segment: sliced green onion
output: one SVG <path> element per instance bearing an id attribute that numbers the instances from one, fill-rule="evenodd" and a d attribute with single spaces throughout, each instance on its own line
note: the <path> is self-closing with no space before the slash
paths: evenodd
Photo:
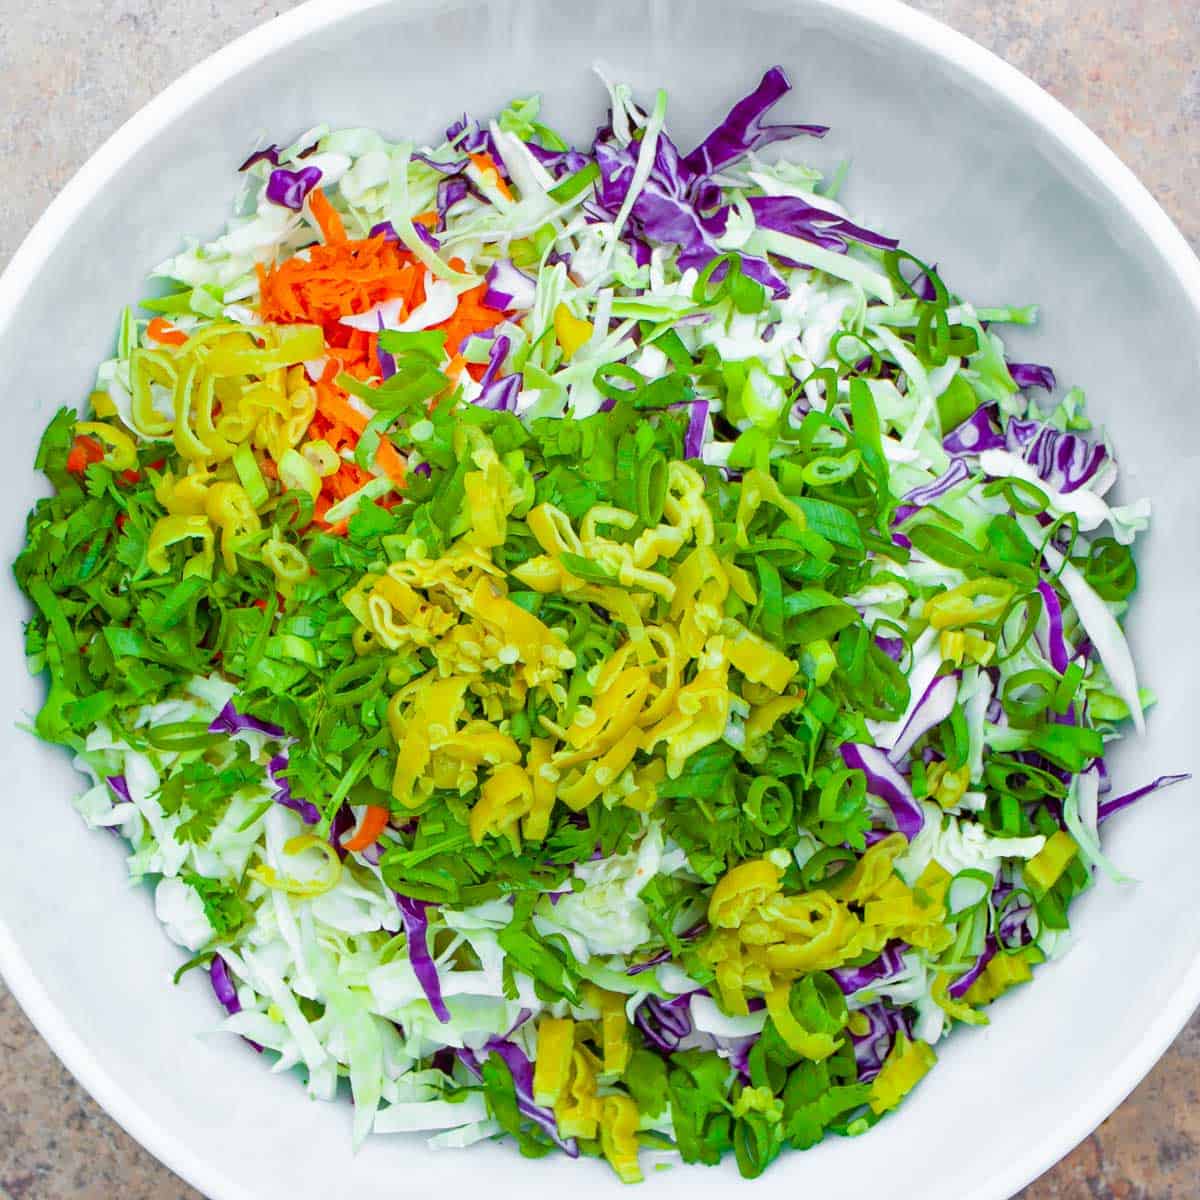
<path id="1" fill-rule="evenodd" d="M 269 495 L 267 486 L 251 447 L 247 442 L 238 446 L 233 455 L 233 464 L 241 484 L 255 509 L 261 508 L 267 501 Z"/>
<path id="2" fill-rule="evenodd" d="M 994 877 L 989 872 L 976 868 L 967 868 L 957 873 L 949 883 L 946 894 L 947 920 L 957 920 L 978 909 L 987 902 L 994 885 Z"/>

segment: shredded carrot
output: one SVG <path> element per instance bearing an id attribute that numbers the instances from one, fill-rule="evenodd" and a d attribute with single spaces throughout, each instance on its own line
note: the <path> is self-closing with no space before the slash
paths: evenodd
<path id="1" fill-rule="evenodd" d="M 376 842 L 387 826 L 390 815 L 389 808 L 371 805 L 366 807 L 357 830 L 349 839 L 342 842 L 342 848 L 348 851 L 363 851 Z"/>
<path id="2" fill-rule="evenodd" d="M 435 230 L 439 222 L 439 213 L 435 210 L 428 210 L 412 217 L 413 224 L 420 224 L 431 230 Z"/>
<path id="3" fill-rule="evenodd" d="M 71 449 L 67 456 L 66 465 L 67 471 L 78 476 L 84 474 L 88 465 L 99 462 L 104 458 L 104 447 L 96 440 L 83 434 L 75 438 Z"/>
<path id="4" fill-rule="evenodd" d="M 510 201 L 514 199 L 513 193 L 501 175 L 498 167 L 489 152 L 469 154 L 470 161 L 485 177 L 491 175 L 490 184 L 506 199 Z"/>
<path id="5" fill-rule="evenodd" d="M 480 285 L 461 294 L 455 313 L 436 328 L 444 332 L 446 353 L 452 357 L 460 352 L 465 341 L 472 335 L 492 329 L 503 317 L 503 312 L 489 307 L 482 302 L 488 287 Z"/>
<path id="6" fill-rule="evenodd" d="M 352 331 L 338 324 L 342 317 L 364 313 L 381 300 L 400 298 L 407 310 L 423 300 L 423 272 L 403 247 L 380 236 L 372 239 L 330 242 L 308 248 L 307 258 L 293 257 L 274 267 L 259 266 L 260 310 L 264 320 L 276 322 L 315 322 L 324 326 L 330 346 L 347 346 Z"/>
<path id="7" fill-rule="evenodd" d="M 367 423 L 367 418 L 350 404 L 346 398 L 331 384 L 323 380 L 317 384 L 317 408 L 329 421 L 344 424 L 358 434 L 362 433 Z"/>
<path id="8" fill-rule="evenodd" d="M 148 336 L 153 340 L 164 345 L 181 346 L 187 343 L 189 336 L 159 315 L 150 320 L 147 329 Z"/>
<path id="9" fill-rule="evenodd" d="M 315 503 L 313 523 L 330 533 L 339 536 L 344 536 L 348 531 L 348 521 L 342 521 L 331 524 L 325 521 L 325 517 L 333 503 L 326 495 L 319 495 Z"/>
<path id="10" fill-rule="evenodd" d="M 322 189 L 318 187 L 309 192 L 308 200 L 312 214 L 316 220 L 326 243 L 344 243 L 347 239 L 346 230 L 341 217 L 332 206 Z"/>
<path id="11" fill-rule="evenodd" d="M 375 456 L 376 465 L 380 468 L 397 487 L 404 487 L 406 476 L 406 462 L 389 439 L 385 437 L 381 440 Z"/>
<path id="12" fill-rule="evenodd" d="M 322 481 L 322 492 L 334 502 L 347 498 L 366 484 L 371 478 L 370 474 L 352 462 L 344 462 L 337 472 Z"/>

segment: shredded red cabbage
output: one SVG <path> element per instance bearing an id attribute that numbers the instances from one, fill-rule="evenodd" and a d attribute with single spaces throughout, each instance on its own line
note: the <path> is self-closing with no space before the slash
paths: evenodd
<path id="1" fill-rule="evenodd" d="M 396 893 L 395 898 L 401 913 L 407 940 L 410 963 L 436 1017 L 443 1023 L 449 1022 L 451 1017 L 442 997 L 440 982 L 434 962 L 428 947 L 428 922 L 426 913 L 429 906 L 426 902 L 406 897 Z"/>
<path id="2" fill-rule="evenodd" d="M 1078 489 L 1094 477 L 1109 457 L 1103 443 L 1093 443 L 1078 435 L 1061 431 L 1039 421 L 1013 418 L 1006 428 L 1006 445 L 1009 451 L 1018 454 L 1035 469 L 1039 477 L 1061 492 L 1066 493 Z"/>
<path id="3" fill-rule="evenodd" d="M 993 414 L 987 405 L 978 409 L 968 418 L 943 438 L 943 447 L 950 455 L 978 454 L 985 450 L 1006 448 L 1005 438 L 996 431 L 993 422 Z"/>
<path id="4" fill-rule="evenodd" d="M 872 985 L 893 978 L 904 970 L 903 952 L 907 947 L 903 942 L 895 941 L 887 944 L 877 958 L 863 966 L 833 969 L 828 972 L 845 995 L 850 995 Z"/>
<path id="5" fill-rule="evenodd" d="M 888 754 L 888 758 L 895 763 L 903 759 L 918 739 L 946 719 L 953 710 L 957 696 L 961 673 L 957 672 L 933 679 L 909 715 Z"/>
<path id="6" fill-rule="evenodd" d="M 298 813 L 306 824 L 313 825 L 320 821 L 321 815 L 317 807 L 308 800 L 292 796 L 289 779 L 282 773 L 288 768 L 288 758 L 286 753 L 281 753 L 271 759 L 268 765 L 268 777 L 276 787 L 272 800 Z"/>
<path id="7" fill-rule="evenodd" d="M 950 983 L 947 989 L 948 996 L 955 1000 L 960 1000 L 981 975 L 998 950 L 997 940 L 992 935 L 988 935 L 982 952 L 968 971 Z"/>
<path id="8" fill-rule="evenodd" d="M 118 774 L 104 778 L 106 783 L 119 802 L 132 803 L 132 798 L 129 790 L 127 781 L 123 775 Z"/>
<path id="9" fill-rule="evenodd" d="M 323 175 L 319 167 L 306 167 L 296 171 L 291 171 L 285 168 L 278 168 L 270 173 L 265 194 L 270 202 L 286 207 L 294 211 L 300 211 L 308 194 L 320 181 Z"/>
<path id="10" fill-rule="evenodd" d="M 873 747 L 856 743 L 844 743 L 838 748 L 847 767 L 863 770 L 867 783 L 867 791 L 887 803 L 894 818 L 897 829 L 911 841 L 923 827 L 924 815 L 905 778 L 882 751 Z"/>
<path id="11" fill-rule="evenodd" d="M 528 1058 L 520 1048 L 510 1041 L 493 1037 L 486 1042 L 484 1048 L 487 1053 L 495 1053 L 503 1060 L 512 1078 L 518 1107 L 522 1115 L 538 1126 L 570 1157 L 578 1157 L 579 1151 L 575 1138 L 564 1139 L 559 1133 L 554 1113 L 550 1109 L 537 1105 L 533 1099 L 533 1067 Z M 482 1075 L 478 1057 L 471 1049 L 455 1049 L 455 1054 L 468 1070 L 478 1080 Z"/>
<path id="12" fill-rule="evenodd" d="M 518 269 L 510 260 L 502 259 L 492 264 L 485 278 L 487 288 L 482 302 L 487 306 L 502 311 L 527 310 L 534 306 L 536 295 L 536 281 Z"/>
<path id="13" fill-rule="evenodd" d="M 1156 791 L 1191 778 L 1190 773 L 1160 776 L 1149 784 L 1100 804 L 1098 810 L 1098 823 L 1102 823 L 1118 812 L 1129 807 L 1146 796 Z"/>
<path id="14" fill-rule="evenodd" d="M 791 196 L 754 196 L 747 201 L 759 227 L 785 233 L 839 253 L 847 253 L 849 240 L 885 249 L 893 249 L 899 245 L 898 240 L 881 235 L 858 225 L 838 215 L 810 205 L 805 201 Z"/>
<path id="15" fill-rule="evenodd" d="M 891 1051 L 897 1032 L 903 1032 L 911 1038 L 912 1032 L 910 1022 L 904 1010 L 895 1008 L 883 1000 L 856 1010 L 869 1024 L 868 1032 L 860 1035 L 851 1033 L 860 1082 L 870 1082 L 878 1074 Z"/>
<path id="16" fill-rule="evenodd" d="M 257 732 L 274 739 L 279 739 L 285 737 L 285 730 L 275 724 L 244 714 L 239 714 L 230 700 L 207 728 L 210 733 L 226 732 L 231 734 L 246 731 Z"/>
<path id="17" fill-rule="evenodd" d="M 772 126 L 764 124 L 765 114 L 792 88 L 783 67 L 775 66 L 767 71 L 754 91 L 736 103 L 722 122 L 682 162 L 694 176 L 707 177 L 744 156 L 748 151 L 761 149 L 769 144 L 799 136 L 823 137 L 828 131 L 828 126 L 812 124 L 785 124 Z"/>
<path id="18" fill-rule="evenodd" d="M 1009 361 L 1007 365 L 1013 381 L 1021 388 L 1041 388 L 1047 391 L 1053 391 L 1056 386 L 1056 378 L 1052 369 L 1047 366 L 1029 363 L 1017 363 Z"/>
<path id="19" fill-rule="evenodd" d="M 239 173 L 247 171 L 259 161 L 266 161 L 276 168 L 279 164 L 279 146 L 272 144 L 254 152 L 245 159 L 238 169 Z"/>

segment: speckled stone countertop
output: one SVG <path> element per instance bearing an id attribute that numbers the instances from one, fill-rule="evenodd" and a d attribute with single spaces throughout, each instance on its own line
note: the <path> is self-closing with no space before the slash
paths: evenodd
<path id="1" fill-rule="evenodd" d="M 125 119 L 194 62 L 289 5 L 257 0 L 202 0 L 170 5 L 151 0 L 0 0 L 0 266 L 4 265 L 34 220 L 96 145 Z M 963 31 L 1017 66 L 1083 118 L 1130 165 L 1200 251 L 1200 0 L 918 0 L 915 6 Z M 197 1193 L 154 1160 L 110 1120 L 53 1057 L 0 982 L 0 1196 L 7 1200 L 112 1200 L 195 1200 Z M 1123 1106 L 1074 1153 L 1022 1193 L 1022 1200 L 1195 1200 L 1200 1197 L 1200 1015 Z"/>

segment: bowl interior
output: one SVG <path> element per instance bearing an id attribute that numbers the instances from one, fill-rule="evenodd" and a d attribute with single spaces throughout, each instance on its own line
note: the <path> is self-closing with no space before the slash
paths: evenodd
<path id="1" fill-rule="evenodd" d="M 1143 582 L 1131 627 L 1140 669 L 1160 698 L 1147 735 L 1115 756 L 1117 788 L 1195 767 L 1199 603 L 1194 585 L 1200 530 L 1190 503 L 1200 435 L 1197 296 L 1181 282 L 1195 268 L 1181 241 L 1145 232 L 1148 198 L 1124 182 L 1122 197 L 1087 164 L 1092 147 L 1061 115 L 1057 132 L 1031 118 L 1002 68 L 904 9 L 815 0 L 729 5 L 711 0 L 613 0 L 597 6 L 537 0 L 419 2 L 307 9 L 170 96 L 154 129 L 85 196 L 23 291 L 13 279 L 0 309 L 0 389 L 10 408 L 0 454 L 6 561 L 19 549 L 22 514 L 38 488 L 30 469 L 39 433 L 55 406 L 77 403 L 89 390 L 95 363 L 110 352 L 119 307 L 144 294 L 144 272 L 176 249 L 183 234 L 215 234 L 236 195 L 236 164 L 261 140 L 286 140 L 319 121 L 433 138 L 460 111 L 487 115 L 514 96 L 541 90 L 548 122 L 584 139 L 600 121 L 607 100 L 591 64 L 645 92 L 661 84 L 671 92 L 670 131 L 686 150 L 771 63 L 783 63 L 796 85 L 784 118 L 831 123 L 828 140 L 798 145 L 798 154 L 823 164 L 855 160 L 845 197 L 855 215 L 940 267 L 953 289 L 980 303 L 1041 303 L 1042 327 L 1010 338 L 1016 357 L 1052 363 L 1064 384 L 1084 386 L 1124 465 L 1124 498 L 1151 495 L 1157 518 L 1140 556 Z M 312 1105 L 297 1082 L 273 1077 L 240 1041 L 205 1035 L 220 1015 L 199 972 L 170 987 L 181 956 L 157 929 L 148 893 L 129 889 L 117 840 L 88 833 L 66 800 L 79 783 L 65 758 L 11 726 L 36 708 L 43 685 L 26 677 L 17 627 L 25 606 L 9 580 L 0 592 L 0 672 L 8 681 L 6 836 L 0 840 L 0 957 L 18 994 L 68 1063 L 138 1137 L 217 1200 L 418 1194 L 462 1195 L 488 1177 L 499 1194 L 549 1195 L 568 1184 L 579 1197 L 615 1187 L 602 1166 L 552 1161 L 528 1165 L 508 1146 L 435 1156 L 414 1139 L 376 1140 L 352 1157 L 349 1106 Z M 759 1194 L 817 1190 L 829 1200 L 860 1198 L 865 1178 L 877 1199 L 999 1197 L 1014 1190 L 1080 1139 L 1134 1083 L 1178 1027 L 1195 997 L 1200 879 L 1189 858 L 1200 831 L 1193 785 L 1182 785 L 1113 821 L 1108 846 L 1139 886 L 1102 884 L 1076 907 L 1080 941 L 1066 959 L 993 1008 L 992 1025 L 942 1046 L 942 1063 L 903 1111 L 860 1141 L 830 1142 L 807 1154 L 786 1156 L 759 1185 Z M 685 1176 L 702 1195 L 734 1181 L 731 1167 Z M 646 1190 L 661 1193 L 681 1180 L 678 1170 L 652 1175 Z"/>

